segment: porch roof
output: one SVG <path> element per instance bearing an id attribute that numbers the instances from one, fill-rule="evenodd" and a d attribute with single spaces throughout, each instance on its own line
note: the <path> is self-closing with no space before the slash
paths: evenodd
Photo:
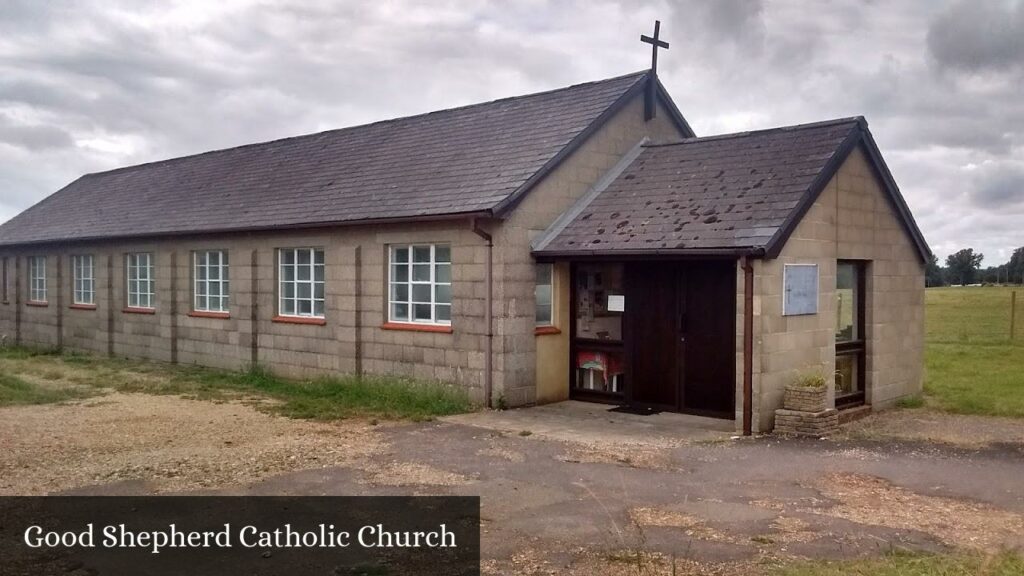
<path id="1" fill-rule="evenodd" d="M 534 244 L 535 256 L 577 256 L 666 254 L 689 255 L 777 255 L 793 229 L 852 150 L 862 144 L 925 259 L 930 252 L 880 155 L 862 116 L 759 131 L 688 139 L 669 144 L 645 145 L 633 153 L 541 235 Z"/>

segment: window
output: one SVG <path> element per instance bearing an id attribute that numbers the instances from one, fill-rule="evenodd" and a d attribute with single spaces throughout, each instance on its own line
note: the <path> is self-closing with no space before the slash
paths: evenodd
<path id="1" fill-rule="evenodd" d="M 836 324 L 835 331 L 836 363 L 835 380 L 836 406 L 840 408 L 864 403 L 865 395 L 865 353 L 866 349 L 865 328 L 865 304 L 864 300 L 865 270 L 863 263 L 850 261 L 839 261 L 837 265 L 836 288 Z"/>
<path id="2" fill-rule="evenodd" d="M 575 292 L 573 300 L 574 305 L 575 337 L 571 344 L 572 372 L 571 393 L 577 397 L 604 396 L 621 396 L 625 393 L 626 363 L 623 335 L 623 308 L 621 303 L 625 293 L 625 267 L 618 263 L 577 264 L 571 274 Z"/>
<path id="3" fill-rule="evenodd" d="M 228 313 L 229 309 L 229 280 L 228 253 L 224 251 L 201 251 L 193 253 L 194 275 L 194 298 L 193 311 Z"/>
<path id="4" fill-rule="evenodd" d="M 127 255 L 127 284 L 128 308 L 152 309 L 154 305 L 155 286 L 153 268 L 153 257 L 151 253 L 133 253 Z"/>
<path id="5" fill-rule="evenodd" d="M 552 281 L 553 265 L 549 263 L 536 264 L 535 304 L 536 308 L 535 321 L 536 326 L 548 326 L 553 325 L 552 288 Z"/>
<path id="6" fill-rule="evenodd" d="M 95 305 L 95 297 L 94 259 L 92 255 L 78 255 L 72 257 L 73 281 L 73 304 L 82 305 Z"/>
<path id="7" fill-rule="evenodd" d="M 325 270 L 323 249 L 315 248 L 279 249 L 279 315 L 284 316 L 324 318 L 325 287 L 324 276 Z"/>
<path id="8" fill-rule="evenodd" d="M 8 271 L 8 257 L 3 257 L 0 263 L 0 274 L 2 274 L 2 284 L 0 284 L 0 290 L 2 290 L 2 304 L 9 304 Z"/>
<path id="9" fill-rule="evenodd" d="M 29 268 L 29 301 L 34 302 L 43 303 L 47 302 L 46 256 L 33 256 L 28 258 Z"/>
<path id="10" fill-rule="evenodd" d="M 393 322 L 406 322 L 445 325 L 451 325 L 451 268 L 450 245 L 403 245 L 390 247 L 389 302 L 389 320 Z"/>

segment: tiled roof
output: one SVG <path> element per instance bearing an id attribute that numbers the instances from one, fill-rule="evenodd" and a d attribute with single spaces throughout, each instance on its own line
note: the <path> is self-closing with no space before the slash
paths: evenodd
<path id="1" fill-rule="evenodd" d="M 616 103 L 641 89 L 647 75 L 642 72 L 547 92 L 366 125 L 238 147 L 83 176 L 0 227 L 0 245 L 60 240 L 241 230 L 435 216 L 490 211 L 503 206 L 530 186 L 531 178 L 547 169 Z"/>
<path id="2" fill-rule="evenodd" d="M 814 187 L 823 185 L 866 131 L 866 123 L 859 117 L 738 134 L 686 139 L 678 143 L 648 146 L 604 189 L 588 197 L 576 207 L 571 221 L 556 223 L 535 247 L 535 254 L 698 253 L 702 251 L 747 252 L 764 251 L 786 226 L 802 215 L 801 206 L 819 192 Z"/>

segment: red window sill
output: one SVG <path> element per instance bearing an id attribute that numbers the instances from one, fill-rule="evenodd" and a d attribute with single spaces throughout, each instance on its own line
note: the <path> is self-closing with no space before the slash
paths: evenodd
<path id="1" fill-rule="evenodd" d="M 136 314 L 153 315 L 157 312 L 152 308 L 139 308 L 127 307 L 122 310 L 123 313 L 130 314 Z"/>
<path id="2" fill-rule="evenodd" d="M 535 335 L 548 335 L 561 334 L 561 330 L 554 326 L 540 326 L 535 328 Z"/>
<path id="3" fill-rule="evenodd" d="M 430 325 L 424 324 L 387 322 L 381 325 L 381 328 L 385 330 L 395 330 L 440 333 L 453 333 L 452 326 L 440 325 Z"/>
<path id="4" fill-rule="evenodd" d="M 78 310 L 97 310 L 97 305 L 93 304 L 73 304 L 69 306 L 69 309 Z"/>
<path id="5" fill-rule="evenodd" d="M 272 322 L 279 323 L 313 325 L 326 325 L 326 321 L 324 318 L 304 317 L 276 316 L 272 318 Z"/>
<path id="6" fill-rule="evenodd" d="M 188 314 L 189 317 L 202 318 L 225 319 L 230 319 L 230 313 L 226 312 L 197 311 L 190 311 Z"/>
<path id="7" fill-rule="evenodd" d="M 38 307 L 48 307 L 48 302 L 34 301 L 27 301 L 25 306 Z"/>

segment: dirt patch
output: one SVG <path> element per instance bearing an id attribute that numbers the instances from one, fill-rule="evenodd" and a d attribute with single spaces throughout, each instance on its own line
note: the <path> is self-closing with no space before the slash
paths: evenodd
<path id="1" fill-rule="evenodd" d="M 364 465 L 360 466 L 368 476 L 367 481 L 372 484 L 382 486 L 415 486 L 419 485 L 438 486 L 458 486 L 473 483 L 473 479 L 459 474 L 422 464 L 403 462 L 392 462 L 381 465 Z"/>
<path id="2" fill-rule="evenodd" d="M 670 470 L 675 468 L 670 453 L 666 450 L 653 447 L 630 445 L 590 444 L 570 444 L 564 453 L 556 458 L 562 461 L 570 463 L 595 463 L 612 464 L 636 468 L 656 470 Z"/>
<path id="3" fill-rule="evenodd" d="M 835 473 L 826 475 L 817 487 L 822 494 L 838 502 L 836 506 L 826 509 L 809 509 L 803 511 L 834 516 L 863 524 L 882 526 L 896 529 L 921 531 L 932 535 L 947 545 L 991 551 L 1014 545 L 1020 545 L 1024 536 L 1024 517 L 984 504 L 948 498 L 921 495 L 894 485 L 883 479 L 868 475 Z"/>
<path id="4" fill-rule="evenodd" d="M 845 425 L 838 438 L 898 439 L 927 442 L 936 442 L 970 448 L 976 448 L 998 443 L 1013 443 L 1024 444 L 1024 419 L 1019 419 L 985 416 L 950 414 L 927 409 L 900 409 L 880 412 Z"/>
<path id="5" fill-rule="evenodd" d="M 293 420 L 264 413 L 240 402 L 206 402 L 167 396 L 118 393 L 70 404 L 0 408 L 0 494 L 33 495 L 52 493 L 78 487 L 128 480 L 144 480 L 158 492 L 246 485 L 266 477 L 296 470 L 346 465 L 380 450 L 381 440 L 368 423 L 354 420 L 328 424 Z"/>
<path id="6" fill-rule="evenodd" d="M 525 456 L 523 453 L 496 445 L 493 445 L 487 448 L 479 450 L 477 454 L 481 456 L 500 459 L 515 463 L 520 463 L 525 461 Z"/>
<path id="7" fill-rule="evenodd" d="M 641 527 L 664 527 L 681 529 L 688 536 L 702 540 L 721 541 L 729 541 L 733 540 L 721 532 L 706 525 L 703 519 L 676 511 L 660 508 L 641 507 L 629 510 L 629 515 L 633 523 Z"/>

